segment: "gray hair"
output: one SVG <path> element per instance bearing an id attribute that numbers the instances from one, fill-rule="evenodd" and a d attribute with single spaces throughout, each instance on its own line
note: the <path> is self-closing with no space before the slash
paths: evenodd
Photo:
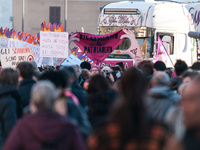
<path id="1" fill-rule="evenodd" d="M 52 110 L 54 105 L 54 102 L 56 98 L 56 90 L 54 84 L 49 81 L 40 81 L 34 85 L 31 92 L 31 103 L 32 103 L 36 106 L 39 111 L 44 110 Z"/>
<path id="2" fill-rule="evenodd" d="M 32 60 L 33 61 L 28 62 L 31 63 L 33 65 L 34 71 L 37 71 L 37 63 L 36 62 Z"/>
<path id="3" fill-rule="evenodd" d="M 153 81 L 155 85 L 167 85 L 168 84 L 170 80 L 169 75 L 165 72 L 161 71 L 157 71 L 152 78 L 152 83 Z"/>

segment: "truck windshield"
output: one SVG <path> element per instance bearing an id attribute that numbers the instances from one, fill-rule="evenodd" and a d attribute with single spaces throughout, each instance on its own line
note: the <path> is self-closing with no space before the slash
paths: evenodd
<path id="1" fill-rule="evenodd" d="M 143 57 L 146 58 L 150 58 L 152 57 L 153 47 L 153 43 L 152 45 L 153 39 L 153 37 L 143 37 L 141 38 L 136 38 L 138 42 L 140 45 Z M 124 50 L 124 51 L 128 49 L 130 47 L 130 43 L 131 44 L 129 39 L 125 38 L 121 44 L 107 57 L 110 58 L 116 58 L 127 59 L 131 59 L 131 58 L 128 54 L 120 53 L 119 54 L 119 50 Z"/>

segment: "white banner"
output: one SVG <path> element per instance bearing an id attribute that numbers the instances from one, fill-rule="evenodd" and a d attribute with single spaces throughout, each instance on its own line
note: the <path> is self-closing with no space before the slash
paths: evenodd
<path id="1" fill-rule="evenodd" d="M 8 44 L 8 40 L 10 40 L 8 38 L 0 37 L 0 48 L 7 48 Z"/>
<path id="2" fill-rule="evenodd" d="M 3 68 L 10 67 L 14 68 L 15 67 L 21 62 L 26 61 L 30 61 L 34 60 L 34 57 L 32 51 L 30 47 L 25 47 L 21 48 L 1 48 L 1 63 Z"/>
<path id="3" fill-rule="evenodd" d="M 46 57 L 63 58 L 67 58 L 68 56 L 68 33 L 66 32 L 45 32 L 41 31 L 40 34 L 40 57 Z"/>
<path id="4" fill-rule="evenodd" d="M 34 56 L 34 60 L 37 64 L 38 67 L 40 67 L 42 63 L 42 59 L 44 58 L 40 57 L 40 47 L 32 44 L 28 43 L 15 39 L 9 39 L 8 44 L 8 48 L 15 48 L 26 47 L 30 47 L 32 51 Z"/>
<path id="5" fill-rule="evenodd" d="M 77 65 L 81 66 L 80 65 L 82 62 L 80 59 L 75 56 L 76 55 L 71 54 L 61 65 L 66 66 Z"/>
<path id="6" fill-rule="evenodd" d="M 100 15 L 99 24 L 99 26 L 114 26 L 129 27 L 134 27 L 141 26 L 141 16 L 139 15 Z"/>

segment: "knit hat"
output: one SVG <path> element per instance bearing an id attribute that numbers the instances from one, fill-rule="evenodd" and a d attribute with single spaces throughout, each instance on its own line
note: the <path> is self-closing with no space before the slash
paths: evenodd
<path id="1" fill-rule="evenodd" d="M 93 68 L 97 68 L 100 74 L 101 70 L 99 67 L 100 66 L 96 66 L 96 65 L 92 67 L 90 71 L 90 73 Z"/>
<path id="2" fill-rule="evenodd" d="M 158 71 L 162 71 L 166 70 L 166 66 L 164 62 L 160 61 L 158 61 L 153 65 L 154 66 L 152 67 Z"/>

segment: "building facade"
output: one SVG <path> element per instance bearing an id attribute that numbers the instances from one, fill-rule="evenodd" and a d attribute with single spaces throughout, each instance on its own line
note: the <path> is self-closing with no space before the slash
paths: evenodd
<path id="1" fill-rule="evenodd" d="M 62 24 L 64 24 L 66 19 L 66 29 L 69 33 L 77 31 L 82 31 L 82 27 L 86 33 L 96 34 L 97 22 L 100 11 L 101 8 L 105 5 L 112 2 L 121 1 L 119 0 L 14 0 L 13 3 L 13 28 L 18 31 L 22 31 L 23 30 L 26 32 L 33 33 L 37 33 L 42 30 L 40 28 L 41 23 L 45 21 L 46 23 L 53 22 L 62 22 Z"/>
<path id="2" fill-rule="evenodd" d="M 0 0 L 0 27 L 6 28 L 6 27 L 11 29 L 13 27 L 12 23 L 13 25 L 12 19 L 13 21 L 13 11 L 12 7 L 13 3 L 13 0 Z"/>

